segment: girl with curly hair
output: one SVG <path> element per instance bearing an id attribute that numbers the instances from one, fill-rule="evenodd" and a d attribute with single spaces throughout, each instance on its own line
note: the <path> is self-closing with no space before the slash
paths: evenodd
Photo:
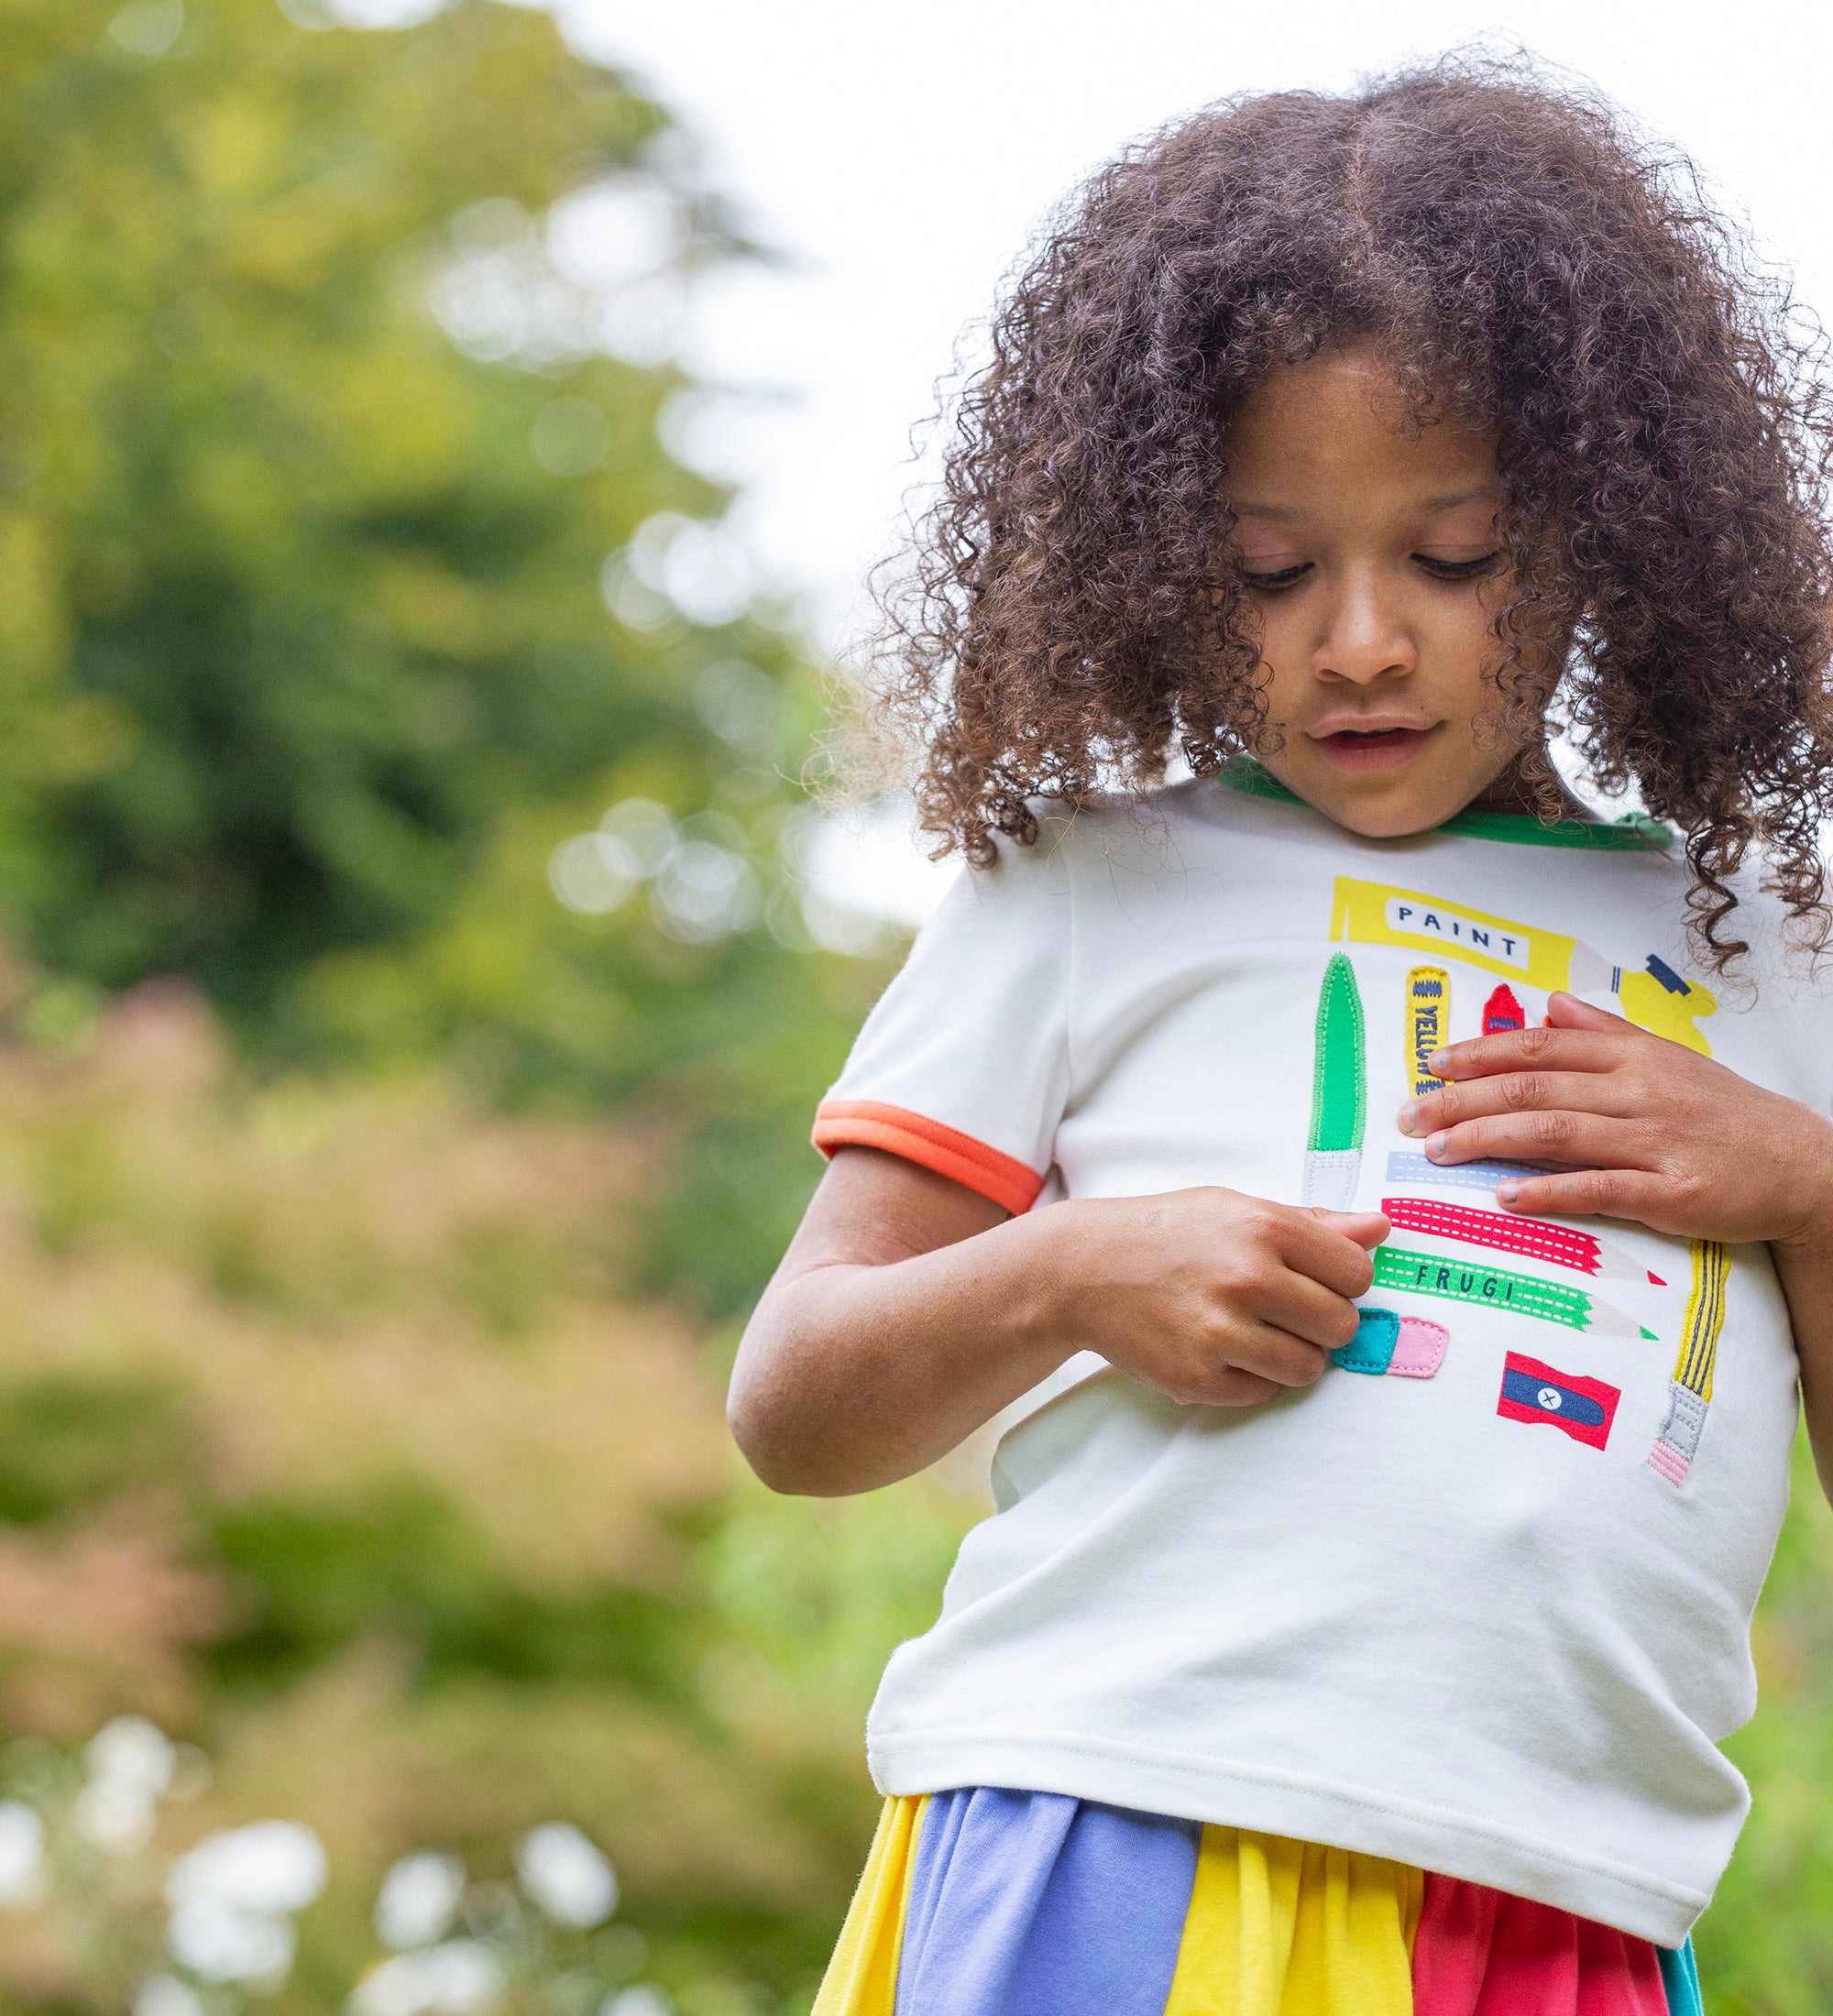
<path id="1" fill-rule="evenodd" d="M 777 1489 L 848 1494 L 906 1476 L 997 1418 L 993 1515 L 966 1539 L 936 1627 L 893 1657 L 868 1731 L 884 1814 L 818 2016 L 1650 2016 L 1698 2010 L 1688 1935 L 1729 1857 L 1749 1799 L 1718 1744 L 1754 1706 L 1748 1626 L 1782 1517 L 1799 1394 L 1824 1477 L 1833 1479 L 1833 995 L 1815 964 L 1828 914 L 1816 840 L 1833 797 L 1823 411 L 1813 344 L 1678 163 L 1637 142 L 1605 106 L 1523 66 L 1451 60 L 1346 94 L 1231 100 L 1163 131 L 1103 170 L 1048 229 L 1001 305 L 890 635 L 889 707 L 921 735 L 921 816 L 970 865 L 870 1019 L 815 1131 L 832 1165 L 741 1350 L 730 1414 L 745 1453 Z M 1649 810 L 1604 822 L 1566 792 L 1548 753 L 1556 732 Z"/>

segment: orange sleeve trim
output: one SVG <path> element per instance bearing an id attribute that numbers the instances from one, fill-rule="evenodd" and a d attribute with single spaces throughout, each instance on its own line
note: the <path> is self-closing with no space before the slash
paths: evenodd
<path id="1" fill-rule="evenodd" d="M 964 1185 L 1016 1215 L 1027 1211 L 1042 1188 L 1043 1178 L 1022 1162 L 971 1136 L 911 1110 L 873 1101 L 829 1100 L 819 1105 L 813 1133 L 814 1145 L 828 1156 L 841 1145 L 866 1145 L 895 1154 Z"/>

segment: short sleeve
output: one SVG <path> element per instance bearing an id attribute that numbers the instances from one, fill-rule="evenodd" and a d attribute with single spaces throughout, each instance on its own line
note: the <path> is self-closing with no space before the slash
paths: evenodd
<path id="1" fill-rule="evenodd" d="M 1049 826 L 1033 847 L 1004 846 L 991 869 L 964 871 L 919 934 L 904 966 L 873 1009 L 837 1083 L 818 1108 L 813 1141 L 825 1154 L 852 1144 L 894 1153 L 971 1188 L 1017 1215 L 1034 1203 L 1052 1163 L 1056 1129 L 1069 1096 L 1068 1027 L 1071 940 L 1069 870 L 1059 836 Z"/>

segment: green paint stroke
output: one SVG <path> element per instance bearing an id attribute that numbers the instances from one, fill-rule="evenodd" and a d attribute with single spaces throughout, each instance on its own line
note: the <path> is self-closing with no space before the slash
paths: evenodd
<path id="1" fill-rule="evenodd" d="M 1458 1260 L 1447 1260 L 1385 1245 L 1374 1254 L 1374 1285 L 1385 1288 L 1437 1296 L 1550 1320 L 1581 1331 L 1593 1327 L 1593 1298 L 1579 1288 L 1511 1271 Z"/>
<path id="2" fill-rule="evenodd" d="M 1341 953 L 1330 957 L 1320 990 L 1315 1029 L 1313 1102 L 1308 1148 L 1315 1153 L 1359 1150 L 1363 1144 L 1366 1120 L 1366 1038 L 1363 1009 L 1352 962 Z"/>

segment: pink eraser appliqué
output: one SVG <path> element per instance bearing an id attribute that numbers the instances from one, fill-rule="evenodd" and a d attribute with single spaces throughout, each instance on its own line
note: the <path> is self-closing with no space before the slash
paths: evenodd
<path id="1" fill-rule="evenodd" d="M 1685 1482 L 1690 1469 L 1689 1460 L 1662 1441 L 1656 1441 L 1646 1461 L 1648 1464 L 1677 1488 Z"/>
<path id="2" fill-rule="evenodd" d="M 1434 1375 L 1443 1364 L 1448 1342 L 1447 1327 L 1423 1318 L 1407 1317 L 1401 1320 L 1395 1349 L 1388 1369 L 1389 1375 L 1424 1379 Z"/>

